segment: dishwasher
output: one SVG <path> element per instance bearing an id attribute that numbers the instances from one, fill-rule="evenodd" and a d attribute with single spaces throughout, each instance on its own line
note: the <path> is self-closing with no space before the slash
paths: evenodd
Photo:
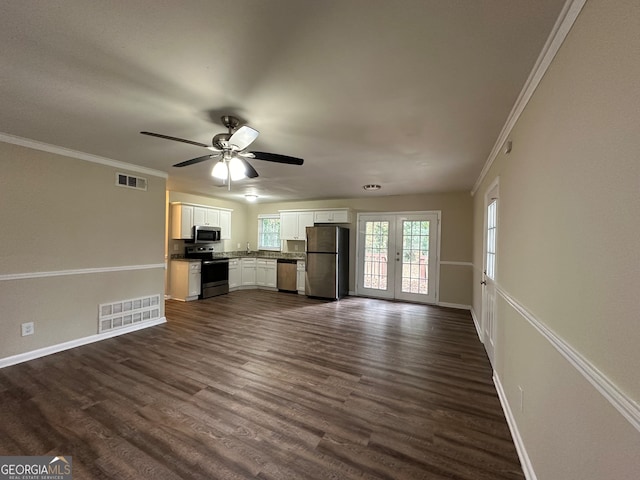
<path id="1" fill-rule="evenodd" d="M 277 259 L 277 287 L 279 291 L 289 292 L 293 292 L 297 293 L 297 260 L 291 259 Z"/>

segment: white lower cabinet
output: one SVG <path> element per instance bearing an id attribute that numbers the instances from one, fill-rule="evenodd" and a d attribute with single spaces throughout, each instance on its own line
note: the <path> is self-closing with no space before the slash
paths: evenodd
<path id="1" fill-rule="evenodd" d="M 234 258 L 229 260 L 229 290 L 241 288 L 245 289 L 254 288 L 277 289 L 277 259 L 251 258 Z"/>
<path id="2" fill-rule="evenodd" d="M 196 300 L 199 296 L 201 292 L 201 263 L 199 260 L 195 261 L 179 260 L 173 260 L 171 263 L 171 297 L 176 300 L 187 301 Z"/>
<path id="3" fill-rule="evenodd" d="M 236 258 L 229 260 L 229 288 L 230 290 L 238 288 L 241 284 L 241 273 L 240 260 Z"/>
<path id="4" fill-rule="evenodd" d="M 273 259 L 256 259 L 256 284 L 258 287 L 277 288 L 277 260 Z"/>
<path id="5" fill-rule="evenodd" d="M 297 261 L 297 290 L 299 294 L 305 294 L 305 268 L 306 264 L 305 261 Z"/>
<path id="6" fill-rule="evenodd" d="M 256 258 L 243 258 L 240 260 L 241 268 L 241 286 L 256 286 Z"/>
<path id="7" fill-rule="evenodd" d="M 266 282 L 265 286 L 271 288 L 277 288 L 277 260 L 273 259 L 268 261 L 266 268 Z"/>

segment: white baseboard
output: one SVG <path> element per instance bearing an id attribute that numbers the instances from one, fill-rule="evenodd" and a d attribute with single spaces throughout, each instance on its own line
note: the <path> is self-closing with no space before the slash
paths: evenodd
<path id="1" fill-rule="evenodd" d="M 470 310 L 472 317 L 473 321 L 478 337 L 483 344 L 484 342 L 479 319 L 478 318 L 472 306 Z"/>
<path id="2" fill-rule="evenodd" d="M 166 323 L 166 316 L 161 318 L 146 322 L 137 324 L 107 332 L 77 339 L 50 346 L 0 359 L 0 368 L 6 367 L 50 355 L 56 353 L 103 340 L 161 324 Z"/>
<path id="3" fill-rule="evenodd" d="M 471 306 L 469 305 L 445 302 L 438 302 L 437 305 L 442 307 L 459 309 L 466 310 L 471 310 Z"/>
<path id="4" fill-rule="evenodd" d="M 527 480 L 537 480 L 534 470 L 521 437 L 514 417 L 507 398 L 497 373 L 494 370 L 493 381 L 497 391 L 499 399 L 507 421 L 516 449 L 520 460 L 524 475 Z"/>

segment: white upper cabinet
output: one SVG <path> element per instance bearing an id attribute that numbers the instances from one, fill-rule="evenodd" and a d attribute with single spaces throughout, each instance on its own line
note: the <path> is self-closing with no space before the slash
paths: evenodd
<path id="1" fill-rule="evenodd" d="M 306 227 L 314 225 L 314 212 L 300 212 L 299 217 L 299 235 L 301 240 L 306 240 Z"/>
<path id="2" fill-rule="evenodd" d="M 171 235 L 172 239 L 192 239 L 192 228 L 194 225 L 203 226 L 215 226 L 221 228 L 221 239 L 225 240 L 231 238 L 231 210 L 220 209 L 198 205 L 192 205 L 178 202 L 171 204 Z"/>
<path id="3" fill-rule="evenodd" d="M 323 210 L 314 212 L 314 223 L 351 223 L 351 214 L 350 210 L 346 209 L 333 209 L 331 210 Z"/>
<path id="4" fill-rule="evenodd" d="M 231 239 L 231 212 L 226 210 L 219 210 L 219 225 L 221 228 L 221 240 L 227 240 Z"/>
<path id="5" fill-rule="evenodd" d="M 281 240 L 306 240 L 306 226 L 313 226 L 314 222 L 314 212 L 311 211 L 307 212 L 284 212 L 280 212 L 281 236 Z"/>
<path id="6" fill-rule="evenodd" d="M 171 218 L 172 226 L 172 239 L 192 239 L 192 232 L 194 208 L 193 206 L 181 204 L 173 204 L 171 209 L 172 219 Z"/>
<path id="7" fill-rule="evenodd" d="M 280 212 L 280 236 L 282 240 L 296 239 L 298 235 L 298 212 Z"/>
<path id="8" fill-rule="evenodd" d="M 220 225 L 220 211 L 216 209 L 210 208 L 194 206 L 194 211 L 193 216 L 194 225 L 214 226 L 219 227 Z"/>

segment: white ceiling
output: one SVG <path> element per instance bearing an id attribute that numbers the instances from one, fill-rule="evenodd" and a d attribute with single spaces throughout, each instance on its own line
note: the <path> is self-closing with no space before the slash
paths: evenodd
<path id="1" fill-rule="evenodd" d="M 157 1 L 20 0 L 0 2 L 0 132 L 168 172 L 170 189 L 236 199 L 248 192 L 258 193 L 263 201 L 351 197 L 470 190 L 493 146 L 563 6 L 564 0 L 241 0 Z M 208 153 L 200 147 L 139 135 L 146 130 L 210 144 L 213 134 L 224 132 L 219 116 L 234 113 L 261 132 L 251 149 L 305 158 L 303 167 L 252 160 L 261 177 L 235 183 L 229 193 L 210 177 L 211 162 L 178 169 L 173 164 Z M 378 182 L 383 188 L 377 193 L 364 192 L 361 185 Z"/>

